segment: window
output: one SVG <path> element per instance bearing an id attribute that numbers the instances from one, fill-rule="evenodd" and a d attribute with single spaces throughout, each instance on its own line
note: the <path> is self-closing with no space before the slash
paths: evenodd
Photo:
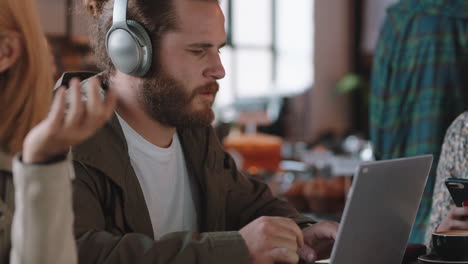
<path id="1" fill-rule="evenodd" d="M 228 44 L 221 52 L 221 57 L 227 73 L 226 78 L 220 81 L 221 88 L 217 97 L 215 109 L 223 115 L 236 104 L 247 102 L 267 100 L 273 96 L 289 95 L 301 92 L 307 88 L 311 87 L 313 82 L 313 21 L 314 1 L 310 0 L 221 0 L 221 5 L 226 17 L 226 29 L 228 37 Z"/>

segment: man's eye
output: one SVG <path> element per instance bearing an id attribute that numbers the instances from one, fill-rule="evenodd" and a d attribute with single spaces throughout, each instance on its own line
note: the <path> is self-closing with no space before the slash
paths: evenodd
<path id="1" fill-rule="evenodd" d="M 190 50 L 191 53 L 195 55 L 201 55 L 203 52 L 203 50 Z"/>

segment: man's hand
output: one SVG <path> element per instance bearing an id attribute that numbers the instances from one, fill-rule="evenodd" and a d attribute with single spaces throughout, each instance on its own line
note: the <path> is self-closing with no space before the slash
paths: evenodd
<path id="1" fill-rule="evenodd" d="M 325 259 L 330 257 L 331 252 L 338 230 L 339 224 L 335 222 L 321 221 L 307 228 L 302 230 L 303 232 L 305 245 L 299 249 L 299 254 L 301 258 L 309 262 L 313 262 L 320 259 Z"/>
<path id="2" fill-rule="evenodd" d="M 88 98 L 86 104 L 81 100 L 80 83 L 76 78 L 70 81 L 71 96 L 71 100 L 68 113 L 65 113 L 65 88 L 61 87 L 56 94 L 49 113 L 47 117 L 29 132 L 25 139 L 23 146 L 23 161 L 26 163 L 38 163 L 46 161 L 58 155 L 66 153 L 70 147 L 83 141 L 95 133 L 111 116 L 116 100 L 116 94 L 110 90 L 106 94 L 106 99 L 102 101 L 99 94 L 100 84 L 98 78 L 93 78 L 89 83 Z"/>
<path id="3" fill-rule="evenodd" d="M 271 264 L 275 262 L 286 263 L 298 263 L 299 259 L 298 253 L 298 249 L 304 245 L 304 241 L 302 232 L 296 223 L 292 220 L 288 218 L 278 217 L 260 217 L 247 225 L 240 230 L 241 235 L 245 241 L 251 257 L 253 264 Z"/>
<path id="4" fill-rule="evenodd" d="M 452 208 L 447 215 L 442 221 L 437 229 L 438 232 L 453 230 L 468 230 L 468 203 L 464 202 L 462 207 L 452 207 Z"/>

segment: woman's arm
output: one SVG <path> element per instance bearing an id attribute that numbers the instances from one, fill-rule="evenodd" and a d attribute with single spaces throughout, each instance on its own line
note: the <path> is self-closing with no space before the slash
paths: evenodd
<path id="1" fill-rule="evenodd" d="M 97 79 L 90 81 L 90 87 L 88 87 L 87 100 L 83 102 L 79 81 L 75 79 L 70 82 L 71 98 L 68 110 L 66 110 L 65 90 L 63 86 L 56 94 L 49 115 L 45 119 L 29 132 L 24 142 L 22 158 L 18 157 L 13 161 L 13 173 L 15 188 L 15 210 L 12 227 L 12 246 L 10 258 L 12 264 L 32 264 L 77 263 L 77 254 L 73 231 L 72 193 L 71 180 L 73 173 L 70 154 L 66 157 L 70 147 L 83 141 L 96 132 L 111 116 L 116 99 L 115 93 L 108 91 L 106 99 L 101 100 L 99 93 L 100 84 Z"/>

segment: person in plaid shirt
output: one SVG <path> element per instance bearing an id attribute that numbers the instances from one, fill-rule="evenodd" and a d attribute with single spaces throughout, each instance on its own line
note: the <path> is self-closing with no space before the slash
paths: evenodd
<path id="1" fill-rule="evenodd" d="M 434 154 L 433 166 L 424 193 L 410 239 L 411 243 L 423 243 L 431 205 L 435 179 L 435 168 L 437 164 L 445 132 L 453 120 L 468 107 L 468 0 L 402 0 L 388 8 L 386 20 L 382 28 L 374 60 L 371 82 L 370 111 L 370 135 L 377 159 L 386 159 L 424 154 Z"/>

